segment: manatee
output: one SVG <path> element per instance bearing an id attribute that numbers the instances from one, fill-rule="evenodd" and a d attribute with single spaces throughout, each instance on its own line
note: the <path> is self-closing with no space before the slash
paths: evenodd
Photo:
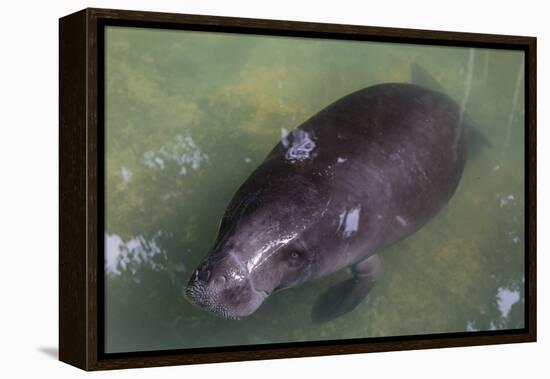
<path id="1" fill-rule="evenodd" d="M 341 98 L 323 109 L 295 129 L 280 141 L 240 187 L 231 200 L 221 221 L 218 234 L 211 250 L 194 271 L 185 290 L 185 297 L 199 307 L 224 318 L 237 319 L 252 315 L 272 293 L 318 279 L 348 268 L 352 276 L 319 296 L 313 305 L 312 319 L 321 322 L 332 320 L 353 310 L 367 295 L 382 273 L 380 253 L 389 246 L 416 232 L 445 207 L 457 188 L 465 165 L 467 143 L 460 106 L 442 92 L 407 83 L 384 83 L 359 90 Z"/>

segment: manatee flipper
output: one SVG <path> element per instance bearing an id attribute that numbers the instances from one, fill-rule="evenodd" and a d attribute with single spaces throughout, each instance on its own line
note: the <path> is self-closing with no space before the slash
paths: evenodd
<path id="1" fill-rule="evenodd" d="M 311 317 L 314 322 L 324 322 L 332 320 L 345 314 L 353 310 L 368 294 L 382 273 L 382 268 L 379 256 L 375 254 L 351 267 L 352 278 L 339 283 L 325 291 L 315 303 L 312 310 Z"/>
<path id="2" fill-rule="evenodd" d="M 436 79 L 431 76 L 425 69 L 416 63 L 412 63 L 410 67 L 411 71 L 411 82 L 414 84 L 419 85 L 437 92 L 445 93 L 443 88 Z"/>

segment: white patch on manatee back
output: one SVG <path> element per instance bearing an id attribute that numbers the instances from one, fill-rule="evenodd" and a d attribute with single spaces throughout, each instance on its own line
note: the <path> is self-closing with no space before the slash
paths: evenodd
<path id="1" fill-rule="evenodd" d="M 395 218 L 398 223 L 402 226 L 404 226 L 408 225 L 408 223 L 402 216 L 398 215 Z"/>
<path id="2" fill-rule="evenodd" d="M 299 129 L 295 129 L 292 133 L 292 142 L 288 148 L 286 155 L 286 159 L 292 161 L 302 161 L 311 158 L 311 153 L 317 147 L 312 137 L 309 132 Z M 285 145 L 283 142 L 283 146 Z"/>
<path id="3" fill-rule="evenodd" d="M 359 227 L 360 211 L 360 207 L 357 207 L 350 210 L 346 210 L 340 214 L 340 220 L 338 230 L 342 230 L 342 235 L 346 238 L 350 237 L 357 232 Z"/>

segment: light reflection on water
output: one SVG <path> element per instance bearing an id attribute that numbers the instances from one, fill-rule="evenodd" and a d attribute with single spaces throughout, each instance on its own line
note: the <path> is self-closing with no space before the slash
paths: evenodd
<path id="1" fill-rule="evenodd" d="M 105 233 L 106 307 L 106 352 L 265 343 L 517 328 L 524 326 L 524 255 L 523 66 L 521 53 L 493 50 L 396 45 L 212 34 L 205 33 L 111 28 L 106 32 L 106 229 Z M 345 272 L 274 295 L 251 317 L 237 322 L 218 319 L 191 306 L 180 294 L 192 271 L 214 242 L 221 215 L 235 191 L 278 141 L 287 144 L 290 160 L 308 159 L 315 151 L 315 137 L 291 130 L 331 102 L 355 90 L 381 82 L 409 82 L 411 65 L 416 63 L 432 75 L 446 93 L 452 96 L 491 144 L 470 155 L 459 189 L 445 210 L 419 232 L 382 253 L 385 276 L 356 311 L 321 326 L 310 323 L 310 308 L 321 291 L 347 277 Z M 350 208 L 341 215 L 340 232 L 352 234 L 356 231 L 361 209 Z M 335 164 L 344 164 L 347 159 L 344 153 Z"/>
<path id="2" fill-rule="evenodd" d="M 138 235 L 124 242 L 119 235 L 105 233 L 106 246 L 105 253 L 105 273 L 108 275 L 120 275 L 124 272 L 129 271 L 134 275 L 138 274 L 140 266 L 145 265 L 149 265 L 152 270 L 159 271 L 164 270 L 165 266 L 156 259 L 160 255 L 165 254 L 158 245 L 155 238 L 147 240 L 142 236 Z"/>
<path id="3" fill-rule="evenodd" d="M 520 294 L 518 290 L 509 289 L 505 288 L 499 288 L 497 293 L 498 305 L 500 311 L 503 318 L 506 319 L 508 316 L 513 305 L 520 300 Z"/>

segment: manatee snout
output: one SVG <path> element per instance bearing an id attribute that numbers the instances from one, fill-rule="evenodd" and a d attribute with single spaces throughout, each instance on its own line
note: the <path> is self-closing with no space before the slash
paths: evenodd
<path id="1" fill-rule="evenodd" d="M 259 307 L 267 295 L 254 289 L 250 276 L 246 268 L 235 255 L 230 253 L 218 253 L 207 257 L 198 267 L 192 275 L 185 290 L 185 295 L 192 303 L 201 308 L 224 318 L 235 319 L 248 316 Z"/>

